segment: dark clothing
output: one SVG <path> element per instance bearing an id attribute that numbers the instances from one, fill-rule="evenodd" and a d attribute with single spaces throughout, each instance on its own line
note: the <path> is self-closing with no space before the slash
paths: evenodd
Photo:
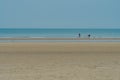
<path id="1" fill-rule="evenodd" d="M 79 32 L 79 35 L 78 33 L 80 39 L 81 35 Z"/>
<path id="2" fill-rule="evenodd" d="M 91 35 L 89 33 L 88 37 L 90 38 Z"/>

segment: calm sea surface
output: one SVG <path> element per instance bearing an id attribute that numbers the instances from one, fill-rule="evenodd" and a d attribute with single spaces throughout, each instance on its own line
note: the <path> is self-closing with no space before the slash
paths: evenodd
<path id="1" fill-rule="evenodd" d="M 0 37 L 4 38 L 4 37 L 8 38 L 8 37 L 12 38 L 16 38 L 20 37 L 21 38 L 25 37 L 32 38 L 77 38 L 79 33 L 80 33 L 82 38 L 86 38 L 88 34 L 91 34 L 91 37 L 100 38 L 120 38 L 120 29 L 15 29 L 11 28 L 13 29 L 0 29 Z"/>

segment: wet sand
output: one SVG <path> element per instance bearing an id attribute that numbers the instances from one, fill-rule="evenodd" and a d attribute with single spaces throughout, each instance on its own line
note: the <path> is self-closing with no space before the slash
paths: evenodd
<path id="1" fill-rule="evenodd" d="M 0 38 L 0 40 L 120 40 L 120 38 L 31 38 L 27 37 L 29 38 L 26 37 L 24 38 Z"/>
<path id="2" fill-rule="evenodd" d="M 62 42 L 56 42 L 46 43 L 42 42 L 30 43 L 23 43 L 19 42 L 15 43 L 10 42 L 6 43 L 0 43 L 0 80 L 120 80 L 120 43 L 118 42 L 110 42 L 112 43 L 106 42 L 98 42 L 100 43 L 94 42 L 66 42 L 68 43 Z"/>

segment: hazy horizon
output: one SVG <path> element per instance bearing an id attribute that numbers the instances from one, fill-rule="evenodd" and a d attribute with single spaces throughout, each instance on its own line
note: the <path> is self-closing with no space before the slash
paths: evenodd
<path id="1" fill-rule="evenodd" d="M 65 27 L 53 27 L 55 28 L 51 27 L 0 27 L 0 29 L 116 29 L 120 29 L 119 27 L 117 28 L 118 27 L 113 28 L 115 27 L 107 28 L 106 27 L 104 28 L 103 27 L 99 28 L 95 27 L 95 28 L 92 27 L 88 28 L 80 28 L 82 27 L 75 28 L 73 27 L 71 28 L 67 27 L 69 28 Z"/>

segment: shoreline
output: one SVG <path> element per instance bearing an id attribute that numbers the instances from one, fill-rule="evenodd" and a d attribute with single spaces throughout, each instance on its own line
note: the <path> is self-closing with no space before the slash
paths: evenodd
<path id="1" fill-rule="evenodd" d="M 120 38 L 0 38 L 0 40 L 120 40 Z"/>

